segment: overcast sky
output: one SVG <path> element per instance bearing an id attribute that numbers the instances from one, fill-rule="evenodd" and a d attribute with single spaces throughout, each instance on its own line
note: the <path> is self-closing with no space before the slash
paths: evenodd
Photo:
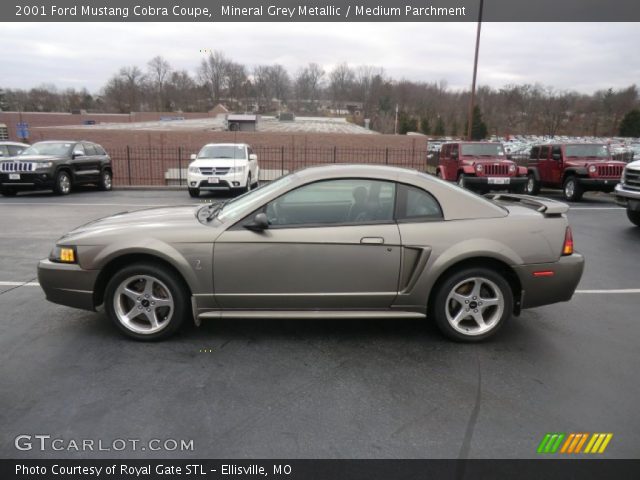
<path id="1" fill-rule="evenodd" d="M 0 42 L 2 46 L 0 87 L 28 88 L 44 84 L 54 84 L 60 88 L 85 87 L 96 93 L 121 66 L 134 65 L 145 67 L 148 60 L 157 55 L 165 57 L 175 69 L 185 69 L 194 73 L 204 55 L 201 49 L 218 49 L 235 61 L 251 67 L 260 64 L 282 63 L 292 75 L 307 62 L 320 63 L 326 71 L 344 61 L 353 66 L 365 64 L 383 67 L 386 73 L 395 79 L 404 78 L 417 81 L 446 81 L 451 89 L 469 88 L 471 80 L 476 23 L 462 23 L 174 23 L 0 23 Z M 483 23 L 478 80 L 480 84 L 498 87 L 511 83 L 541 83 L 562 90 L 575 90 L 587 93 L 607 87 L 621 88 L 640 81 L 640 59 L 637 54 L 640 37 L 640 23 Z"/>

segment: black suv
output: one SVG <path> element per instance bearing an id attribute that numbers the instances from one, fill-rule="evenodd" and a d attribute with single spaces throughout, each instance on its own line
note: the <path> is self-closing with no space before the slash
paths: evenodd
<path id="1" fill-rule="evenodd" d="M 56 194 L 63 195 L 68 194 L 73 186 L 84 184 L 95 184 L 102 190 L 112 190 L 112 166 L 110 157 L 100 145 L 86 141 L 44 141 L 33 144 L 19 155 L 5 161 L 0 161 L 0 194 L 10 197 L 23 190 L 52 189 Z"/>

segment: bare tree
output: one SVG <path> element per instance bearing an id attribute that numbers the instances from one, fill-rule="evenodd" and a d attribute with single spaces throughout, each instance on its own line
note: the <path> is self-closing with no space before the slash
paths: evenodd
<path id="1" fill-rule="evenodd" d="M 171 66 L 162 56 L 156 56 L 148 62 L 147 66 L 149 74 L 148 75 L 156 94 L 156 108 L 158 111 L 162 111 L 166 108 L 165 95 L 165 85 L 167 78 L 171 71 Z"/>
<path id="2" fill-rule="evenodd" d="M 333 101 L 335 106 L 340 102 L 348 101 L 354 87 L 355 77 L 355 72 L 345 63 L 341 63 L 332 70 L 329 75 L 329 84 Z"/>
<path id="3" fill-rule="evenodd" d="M 221 102 L 223 90 L 227 87 L 230 62 L 221 51 L 216 51 L 210 53 L 207 59 L 202 60 L 198 73 L 201 82 L 208 87 L 213 103 Z"/>

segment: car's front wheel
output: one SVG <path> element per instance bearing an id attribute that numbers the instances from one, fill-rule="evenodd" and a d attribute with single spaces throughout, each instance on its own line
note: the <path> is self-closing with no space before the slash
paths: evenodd
<path id="1" fill-rule="evenodd" d="M 109 170 L 104 170 L 101 174 L 99 185 L 99 189 L 103 191 L 110 191 L 112 188 L 112 177 L 111 172 L 107 171 Z"/>
<path id="2" fill-rule="evenodd" d="M 485 268 L 468 268 L 450 273 L 440 284 L 430 306 L 430 312 L 435 318 L 436 324 L 445 335 L 455 340 L 470 342 L 475 342 L 483 340 L 495 334 L 512 314 L 513 310 L 513 294 L 511 288 L 505 279 L 496 271 Z"/>
<path id="3" fill-rule="evenodd" d="M 540 184 L 536 179 L 534 174 L 530 173 L 527 177 L 527 181 L 524 188 L 524 192 L 528 195 L 537 195 L 540 190 Z"/>
<path id="4" fill-rule="evenodd" d="M 108 316 L 124 334 L 137 340 L 159 340 L 169 337 L 177 331 L 189 315 L 190 310 L 188 292 L 186 288 L 174 272 L 163 266 L 144 263 L 135 263 L 120 270 L 111 278 L 107 285 L 105 293 L 105 308 Z"/>
<path id="5" fill-rule="evenodd" d="M 68 172 L 64 171 L 59 171 L 56 176 L 54 186 L 54 192 L 59 195 L 66 195 L 70 193 L 72 184 L 71 178 Z"/>
<path id="6" fill-rule="evenodd" d="M 627 210 L 627 214 L 628 218 L 634 225 L 639 226 L 640 226 L 640 211 L 635 211 L 628 209 Z"/>
<path id="7" fill-rule="evenodd" d="M 457 181 L 458 186 L 462 188 L 466 188 L 466 175 L 463 173 L 461 173 L 458 178 L 458 183 Z"/>
<path id="8" fill-rule="evenodd" d="M 563 195 L 565 200 L 570 201 L 579 201 L 582 197 L 584 192 L 581 186 L 577 180 L 575 176 L 568 176 L 565 180 L 563 186 Z"/>

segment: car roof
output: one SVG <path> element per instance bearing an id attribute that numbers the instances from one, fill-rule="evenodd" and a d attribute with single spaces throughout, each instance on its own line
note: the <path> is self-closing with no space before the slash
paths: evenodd
<path id="1" fill-rule="evenodd" d="M 0 145 L 17 146 L 26 146 L 26 147 L 30 146 L 29 144 L 21 143 L 22 142 L 4 141 L 0 141 Z"/>
<path id="2" fill-rule="evenodd" d="M 204 145 L 204 147 L 209 146 L 243 146 L 248 147 L 249 145 L 245 143 L 208 143 Z"/>

